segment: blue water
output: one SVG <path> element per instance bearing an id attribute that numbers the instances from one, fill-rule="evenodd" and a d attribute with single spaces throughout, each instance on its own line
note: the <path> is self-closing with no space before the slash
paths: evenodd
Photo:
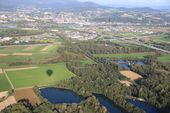
<path id="1" fill-rule="evenodd" d="M 144 102 L 139 101 L 131 99 L 128 99 L 127 101 L 136 106 L 143 110 L 147 113 L 158 113 L 158 110 L 154 107 Z"/>
<path id="2" fill-rule="evenodd" d="M 126 69 L 130 69 L 130 64 L 140 65 L 144 65 L 144 62 L 142 61 L 135 61 L 121 60 L 115 60 L 112 62 L 115 62 L 119 64 L 122 68 Z"/>
<path id="3" fill-rule="evenodd" d="M 74 92 L 70 90 L 55 88 L 42 88 L 44 89 L 40 89 L 41 95 L 42 97 L 46 99 L 50 102 L 54 104 L 71 103 L 79 103 L 83 100 L 85 99 L 83 97 L 78 95 Z M 105 106 L 110 113 L 122 113 L 122 112 L 121 108 L 117 107 L 113 102 L 106 97 L 102 95 L 96 94 L 95 95 L 96 97 L 99 101 L 101 105 Z M 142 109 L 147 113 L 158 113 L 157 109 L 154 107 L 143 102 L 135 100 L 135 101 L 131 99 L 126 100 L 141 109 Z"/>
<path id="4" fill-rule="evenodd" d="M 70 90 L 55 88 L 42 88 L 44 89 L 40 89 L 41 95 L 42 97 L 46 99 L 50 102 L 54 104 L 70 103 L 80 103 L 84 98 L 82 96 L 78 96 L 77 94 Z"/>
<path id="5" fill-rule="evenodd" d="M 83 100 L 85 99 L 81 96 L 78 96 L 77 94 L 70 90 L 55 88 L 42 88 L 44 89 L 40 89 L 41 95 L 42 97 L 46 99 L 50 102 L 54 104 L 71 103 L 79 103 Z M 110 113 L 122 113 L 118 107 L 114 105 L 112 101 L 109 100 L 109 99 L 102 95 L 96 94 L 95 95 L 96 97 L 99 101 L 101 105 L 105 106 Z"/>
<path id="6" fill-rule="evenodd" d="M 124 63 L 120 64 L 119 64 L 122 68 L 126 69 L 130 69 L 129 65 L 125 63 L 123 64 Z"/>
<path id="7" fill-rule="evenodd" d="M 100 103 L 102 105 L 106 107 L 109 112 L 110 113 L 122 113 L 120 109 L 121 108 L 119 108 L 110 100 L 106 97 L 102 95 L 96 94 L 95 95 Z"/>
<path id="8" fill-rule="evenodd" d="M 144 62 L 140 61 L 136 61 L 138 62 L 134 62 L 134 64 L 140 65 L 144 65 Z"/>

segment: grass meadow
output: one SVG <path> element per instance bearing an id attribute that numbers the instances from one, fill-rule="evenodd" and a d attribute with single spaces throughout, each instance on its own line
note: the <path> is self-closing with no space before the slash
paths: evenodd
<path id="1" fill-rule="evenodd" d="M 57 63 L 55 64 L 49 64 L 39 65 L 37 69 L 20 70 L 14 71 L 8 71 L 6 72 L 8 75 L 15 88 L 19 88 L 30 87 L 37 85 L 42 86 L 50 85 L 54 85 L 57 81 L 64 80 L 68 79 L 74 76 L 74 74 L 68 70 L 65 63 Z M 51 76 L 50 77 L 47 73 L 47 70 L 51 70 L 52 72 Z"/>

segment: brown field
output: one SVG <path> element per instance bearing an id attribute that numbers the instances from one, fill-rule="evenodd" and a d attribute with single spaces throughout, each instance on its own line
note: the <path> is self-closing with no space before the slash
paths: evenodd
<path id="1" fill-rule="evenodd" d="M 3 74 L 3 71 L 0 67 L 0 74 Z"/>
<path id="2" fill-rule="evenodd" d="M 5 71 L 11 71 L 24 70 L 35 69 L 39 67 L 26 67 L 24 68 L 17 68 L 5 69 Z"/>
<path id="3" fill-rule="evenodd" d="M 128 81 L 124 80 L 126 81 L 118 81 L 123 84 L 124 84 L 129 87 L 132 83 Z"/>
<path id="4" fill-rule="evenodd" d="M 46 51 L 54 45 L 49 45 L 45 46 L 42 50 L 41 48 L 41 51 Z"/>
<path id="5" fill-rule="evenodd" d="M 136 80 L 143 78 L 142 76 L 134 72 L 130 71 L 120 71 L 121 74 L 133 81 Z"/>
<path id="6" fill-rule="evenodd" d="M 0 57 L 4 57 L 9 55 L 8 54 L 0 54 Z"/>
<path id="7" fill-rule="evenodd" d="M 32 53 L 14 53 L 11 55 L 18 56 L 32 56 Z"/>
<path id="8" fill-rule="evenodd" d="M 0 103 L 0 111 L 9 106 L 10 105 L 17 103 L 16 102 L 15 97 L 13 96 L 8 97 L 5 101 L 1 102 Z"/>
<path id="9" fill-rule="evenodd" d="M 22 89 L 16 90 L 14 91 L 14 95 L 17 101 L 24 99 L 28 99 L 31 104 L 35 105 L 36 104 L 40 104 L 40 100 L 39 99 L 32 89 L 33 88 L 30 88 L 26 89 Z"/>

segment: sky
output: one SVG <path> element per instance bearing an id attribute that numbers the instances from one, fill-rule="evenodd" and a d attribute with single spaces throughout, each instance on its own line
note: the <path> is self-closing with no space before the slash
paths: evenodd
<path id="1" fill-rule="evenodd" d="M 110 6 L 121 7 L 144 7 L 159 8 L 170 8 L 170 0 L 78 0 L 81 1 L 89 1 L 104 5 Z"/>

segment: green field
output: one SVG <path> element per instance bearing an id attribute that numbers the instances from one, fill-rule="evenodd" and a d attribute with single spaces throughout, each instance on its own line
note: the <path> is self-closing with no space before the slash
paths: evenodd
<path id="1" fill-rule="evenodd" d="M 163 55 L 159 57 L 158 56 L 158 60 L 162 62 L 170 62 L 170 54 L 166 54 L 164 55 Z"/>
<path id="2" fill-rule="evenodd" d="M 10 89 L 11 88 L 10 85 L 7 80 L 4 74 L 0 74 L 0 93 L 2 91 L 6 91 Z"/>
<path id="3" fill-rule="evenodd" d="M 32 87 L 30 86 L 38 85 L 43 86 L 48 85 L 52 85 L 54 84 L 58 81 L 68 79 L 74 76 L 74 74 L 67 69 L 65 63 L 59 63 L 55 64 L 51 64 L 39 65 L 39 68 L 35 69 L 26 70 L 12 71 L 8 71 L 7 74 L 9 77 L 15 88 Z M 52 70 L 53 72 L 54 73 L 50 76 L 48 76 L 47 71 L 48 70 Z"/>
<path id="4" fill-rule="evenodd" d="M 113 58 L 117 59 L 128 58 L 132 58 L 143 59 L 145 55 L 146 56 L 150 54 L 151 53 L 132 53 L 128 54 L 94 54 L 95 57 L 99 57 L 108 58 Z"/>
<path id="5" fill-rule="evenodd" d="M 0 57 L 0 67 L 2 68 L 6 68 L 10 65 L 11 67 L 11 64 L 20 63 L 26 63 L 27 65 L 29 64 L 33 64 L 45 61 L 46 60 L 50 57 L 56 55 L 57 55 L 57 54 L 56 50 L 58 49 L 58 45 L 54 45 L 51 47 L 46 51 L 40 51 L 45 47 L 47 46 L 45 45 L 38 45 L 40 46 L 35 46 L 33 49 L 29 50 L 25 50 L 28 46 L 11 47 L 7 48 L 0 48 L 0 54 L 8 54 L 8 56 L 2 57 Z M 11 55 L 14 53 L 32 53 L 32 56 L 17 56 Z"/>
<path id="6" fill-rule="evenodd" d="M 90 59 L 85 60 L 82 61 L 80 62 L 86 65 L 96 64 L 96 62 Z"/>

